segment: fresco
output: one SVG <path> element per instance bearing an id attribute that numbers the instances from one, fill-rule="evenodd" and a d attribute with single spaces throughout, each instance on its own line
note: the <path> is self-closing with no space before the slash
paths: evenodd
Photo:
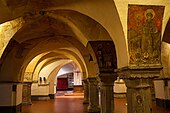
<path id="1" fill-rule="evenodd" d="M 19 17 L 21 18 L 18 18 L 14 20 L 6 22 L 7 23 L 0 24 L 0 58 L 3 53 L 9 41 L 20 28 L 24 25 L 25 21 L 24 22 L 23 18 Z"/>
<path id="2" fill-rule="evenodd" d="M 128 42 L 129 56 L 130 58 L 129 63 L 130 65 L 145 66 L 159 64 L 161 63 L 160 58 L 161 40 L 162 20 L 163 20 L 164 6 L 143 5 L 142 5 L 128 5 Z"/>
<path id="3" fill-rule="evenodd" d="M 32 72 L 25 72 L 24 77 L 24 82 L 32 82 L 32 78 L 33 74 Z"/>
<path id="4" fill-rule="evenodd" d="M 93 50 L 95 53 L 97 60 L 100 71 L 114 71 L 112 70 L 117 69 L 117 61 L 115 47 L 113 41 L 89 41 L 89 42 L 91 45 L 93 49 Z"/>

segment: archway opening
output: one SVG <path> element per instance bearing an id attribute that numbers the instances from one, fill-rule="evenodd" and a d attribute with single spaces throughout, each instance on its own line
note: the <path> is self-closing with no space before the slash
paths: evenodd
<path id="1" fill-rule="evenodd" d="M 83 74 L 80 70 L 76 63 L 72 62 L 70 63 L 69 63 L 60 68 L 60 69 L 56 75 L 56 78 L 54 82 L 56 82 L 53 84 L 56 84 L 56 89 L 57 95 L 65 95 L 69 96 L 70 94 L 70 96 L 78 94 L 79 95 L 83 95 L 83 89 L 82 82 Z"/>

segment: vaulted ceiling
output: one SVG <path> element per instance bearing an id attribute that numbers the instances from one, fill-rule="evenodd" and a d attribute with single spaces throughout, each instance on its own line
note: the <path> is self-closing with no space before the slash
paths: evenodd
<path id="1" fill-rule="evenodd" d="M 11 38 L 17 42 L 17 44 L 27 48 L 34 48 L 29 52 L 27 58 L 27 65 L 35 57 L 43 53 L 49 52 L 48 54 L 39 59 L 38 63 L 48 58 L 51 58 L 57 55 L 54 59 L 59 60 L 62 58 L 68 59 L 73 58 L 79 58 L 79 60 L 82 60 L 81 64 L 85 64 L 82 58 L 89 59 L 89 50 L 87 53 L 88 43 L 90 41 L 111 40 L 115 43 L 116 51 L 118 62 L 118 67 L 128 66 L 128 57 L 127 34 L 127 18 L 128 4 L 145 5 L 162 5 L 166 7 L 163 22 L 163 31 L 164 36 L 163 41 L 170 43 L 170 22 L 168 22 L 170 15 L 169 13 L 170 9 L 170 4 L 169 0 L 157 0 L 159 1 L 152 0 L 148 1 L 138 0 L 122 0 L 124 1 L 116 0 L 80 0 L 17 0 L 13 1 L 9 0 L 0 0 L 0 23 L 2 23 L 16 19 L 18 19 L 18 24 L 16 27 L 12 21 L 7 27 L 12 26 L 13 32 L 9 37 L 8 33 L 12 31 L 4 30 L 6 34 L 3 36 L 8 37 L 4 40 L 3 44 L 8 42 Z M 57 44 L 46 46 L 46 44 L 51 44 L 57 40 Z M 50 48 L 56 49 L 58 50 L 50 50 Z M 35 49 L 36 46 L 40 48 Z M 52 61 L 47 62 L 46 65 Z M 164 32 L 165 28 L 165 34 Z M 41 50 L 44 49 L 44 51 Z M 88 69 L 93 70 L 94 69 Z"/>

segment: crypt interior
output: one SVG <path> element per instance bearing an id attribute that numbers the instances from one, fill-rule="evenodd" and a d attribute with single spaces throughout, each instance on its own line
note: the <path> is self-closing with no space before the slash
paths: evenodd
<path id="1" fill-rule="evenodd" d="M 38 102 L 50 102 L 53 107 L 58 99 L 59 92 L 66 92 L 65 95 L 82 96 L 80 103 L 76 101 L 72 101 L 66 104 L 77 103 L 71 107 L 78 109 L 78 106 L 86 106 L 84 111 L 76 113 L 119 113 L 114 111 L 123 107 L 116 104 L 118 99 L 124 99 L 127 111 L 122 113 L 156 113 L 157 107 L 169 113 L 170 109 L 170 12 L 170 0 L 81 0 L 4 0 L 0 0 L 0 88 L 1 92 L 0 97 L 0 109 L 1 113 L 36 113 L 34 112 L 26 112 L 24 108 L 30 108 Z M 69 112 L 72 108 L 63 108 L 56 105 L 56 109 L 67 109 L 68 113 L 74 113 L 76 112 Z"/>

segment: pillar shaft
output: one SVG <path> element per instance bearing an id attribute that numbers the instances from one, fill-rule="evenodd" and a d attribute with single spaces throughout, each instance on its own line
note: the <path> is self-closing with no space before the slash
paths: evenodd
<path id="1" fill-rule="evenodd" d="M 101 97 L 100 101 L 101 99 L 101 113 L 114 113 L 114 102 L 113 89 L 114 81 L 116 80 L 117 76 L 116 74 L 108 73 L 110 74 L 106 73 L 108 74 L 104 73 L 101 73 L 99 77 L 100 83 L 100 89 L 101 93 L 99 94 L 101 94 L 100 99 Z"/>
<path id="2" fill-rule="evenodd" d="M 99 94 L 98 87 L 98 83 L 96 78 L 88 78 L 89 86 L 89 101 L 88 112 L 91 113 L 99 113 L 100 112 L 99 103 Z"/>
<path id="3" fill-rule="evenodd" d="M 86 79 L 84 80 L 83 80 L 84 94 L 84 99 L 83 104 L 88 104 L 89 102 L 89 87 L 87 79 Z"/>
<path id="4" fill-rule="evenodd" d="M 128 113 L 152 113 L 152 105 L 151 88 L 151 84 L 150 84 L 151 79 L 135 79 L 129 80 L 131 79 L 125 79 L 125 82 L 127 86 L 127 93 Z"/>
<path id="5" fill-rule="evenodd" d="M 152 80 L 160 75 L 160 70 L 163 68 L 160 66 L 156 67 L 156 66 L 154 67 L 129 67 L 125 69 L 121 70 L 121 72 L 119 74 L 120 78 L 123 78 L 127 87 L 127 103 L 128 113 L 152 113 L 152 98 L 151 94 Z"/>
<path id="6" fill-rule="evenodd" d="M 22 104 L 24 104 L 28 105 L 32 104 L 31 99 L 31 84 L 33 83 L 29 82 L 28 83 L 24 83 L 23 86 L 22 100 Z"/>

